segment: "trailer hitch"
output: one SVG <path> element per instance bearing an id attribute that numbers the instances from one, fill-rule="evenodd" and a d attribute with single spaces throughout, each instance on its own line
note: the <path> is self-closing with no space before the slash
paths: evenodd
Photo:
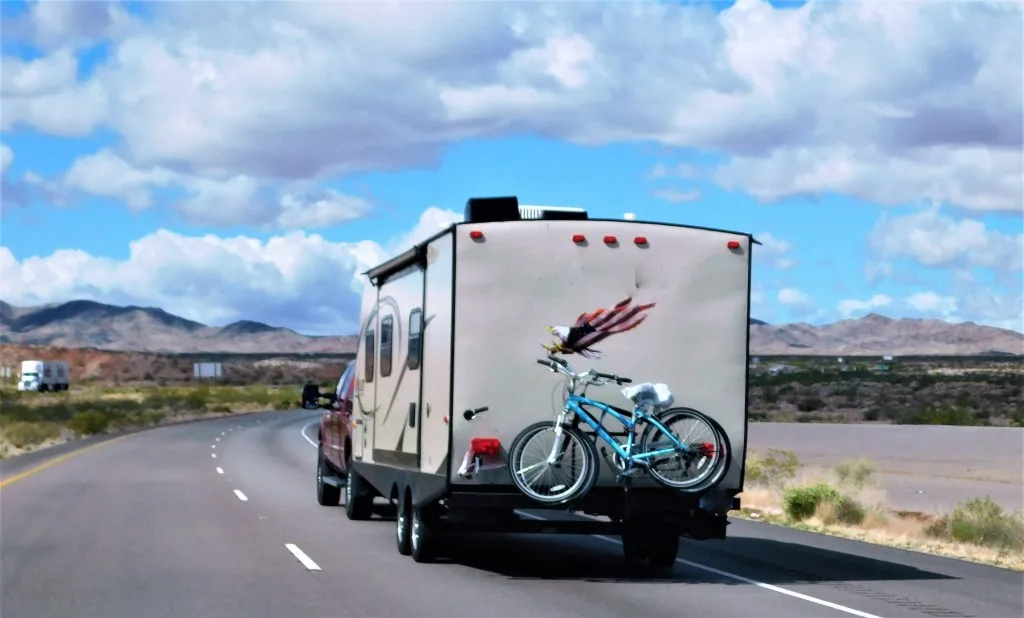
<path id="1" fill-rule="evenodd" d="M 476 409 L 468 409 L 462 414 L 466 420 L 472 420 L 476 415 L 480 414 L 489 410 L 489 407 L 484 406 Z"/>

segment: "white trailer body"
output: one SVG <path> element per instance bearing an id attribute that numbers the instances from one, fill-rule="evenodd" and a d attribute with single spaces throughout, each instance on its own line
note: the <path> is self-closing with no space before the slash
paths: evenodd
<path id="1" fill-rule="evenodd" d="M 18 384 L 18 391 L 67 391 L 70 384 L 70 373 L 68 363 L 63 361 L 49 361 L 28 360 L 22 361 Z"/>
<path id="2" fill-rule="evenodd" d="M 357 361 L 356 414 L 353 470 L 382 496 L 400 500 L 406 491 L 416 507 L 440 500 L 450 508 L 464 504 L 472 510 L 542 508 L 517 492 L 505 465 L 484 469 L 468 477 L 458 473 L 472 438 L 497 438 L 505 451 L 519 432 L 531 423 L 553 420 L 564 399 L 562 377 L 535 363 L 555 340 L 548 327 L 572 325 L 580 314 L 611 306 L 628 297 L 636 304 L 653 304 L 645 321 L 632 331 L 611 336 L 595 346 L 601 358 L 564 357 L 579 371 L 590 368 L 631 378 L 635 382 L 664 382 L 672 389 L 677 405 L 699 409 L 717 422 L 730 441 L 731 460 L 720 484 L 701 496 L 689 496 L 660 487 L 644 475 L 633 480 L 631 491 L 655 501 L 675 501 L 721 515 L 738 505 L 735 495 L 742 491 L 745 455 L 751 247 L 756 242 L 749 234 L 650 222 L 587 219 L 585 213 L 558 213 L 550 218 L 537 208 L 520 206 L 514 216 L 504 198 L 494 198 L 496 214 L 482 217 L 467 204 L 467 218 L 367 273 L 372 283 L 365 292 Z M 623 489 L 606 460 L 597 485 L 579 509 L 620 519 Z M 632 407 L 615 386 L 589 388 L 586 396 L 626 409 Z M 604 425 L 613 434 L 624 428 L 611 418 Z M 467 420 L 465 412 L 484 407 L 488 410 Z"/>

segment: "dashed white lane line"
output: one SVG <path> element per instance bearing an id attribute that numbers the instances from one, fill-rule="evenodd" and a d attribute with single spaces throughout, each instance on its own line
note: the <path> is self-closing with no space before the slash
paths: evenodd
<path id="1" fill-rule="evenodd" d="M 217 458 L 217 457 L 216 453 L 211 453 L 211 457 L 215 459 Z"/>
<path id="2" fill-rule="evenodd" d="M 313 571 L 317 571 L 321 570 L 319 566 L 300 549 L 296 545 L 288 543 L 284 545 L 299 561 L 304 566 L 309 570 Z"/>
<path id="3" fill-rule="evenodd" d="M 212 447 L 210 448 L 215 449 L 216 447 L 216 445 L 214 444 L 210 446 Z"/>
<path id="4" fill-rule="evenodd" d="M 882 617 L 804 594 L 748 578 L 732 573 L 683 559 L 677 557 L 676 562 L 683 565 L 703 571 L 715 574 L 725 578 L 755 586 L 773 592 L 781 594 L 819 605 L 862 618 L 882 618 Z M 596 538 L 608 542 L 621 545 L 621 540 L 602 535 L 592 535 Z M 539 520 L 546 519 L 529 513 L 518 512 L 523 516 Z"/>
<path id="5" fill-rule="evenodd" d="M 220 437 L 218 437 L 214 439 L 216 440 L 214 441 L 218 442 L 220 441 Z"/>
<path id="6" fill-rule="evenodd" d="M 218 474 L 224 474 L 224 470 L 220 467 L 216 467 L 216 470 Z"/>
<path id="7" fill-rule="evenodd" d="M 318 446 L 317 442 L 308 436 L 306 430 L 310 427 L 317 425 L 318 421 L 307 424 L 303 427 L 300 432 L 305 440 L 313 446 L 316 447 Z"/>
<path id="8" fill-rule="evenodd" d="M 237 489 L 233 490 L 235 495 L 237 496 L 239 500 L 244 502 L 248 501 L 248 499 L 243 492 Z"/>

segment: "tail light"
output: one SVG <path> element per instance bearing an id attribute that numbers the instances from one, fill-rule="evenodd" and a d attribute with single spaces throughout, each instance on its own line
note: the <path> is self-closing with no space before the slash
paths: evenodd
<path id="1" fill-rule="evenodd" d="M 499 439 L 491 437 L 473 437 L 470 443 L 470 450 L 473 456 L 492 457 L 496 457 L 500 453 L 501 445 Z"/>

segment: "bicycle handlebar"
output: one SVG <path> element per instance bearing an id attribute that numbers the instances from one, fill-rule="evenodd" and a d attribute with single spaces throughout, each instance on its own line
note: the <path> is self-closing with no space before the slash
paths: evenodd
<path id="1" fill-rule="evenodd" d="M 605 380 L 612 381 L 619 385 L 633 383 L 630 378 L 599 372 L 591 369 L 581 373 L 574 372 L 569 366 L 568 362 L 549 355 L 548 359 L 537 359 L 537 363 L 548 367 L 555 371 L 562 373 L 573 379 L 588 379 L 589 383 L 600 384 L 599 382 L 595 382 L 594 378 Z"/>

